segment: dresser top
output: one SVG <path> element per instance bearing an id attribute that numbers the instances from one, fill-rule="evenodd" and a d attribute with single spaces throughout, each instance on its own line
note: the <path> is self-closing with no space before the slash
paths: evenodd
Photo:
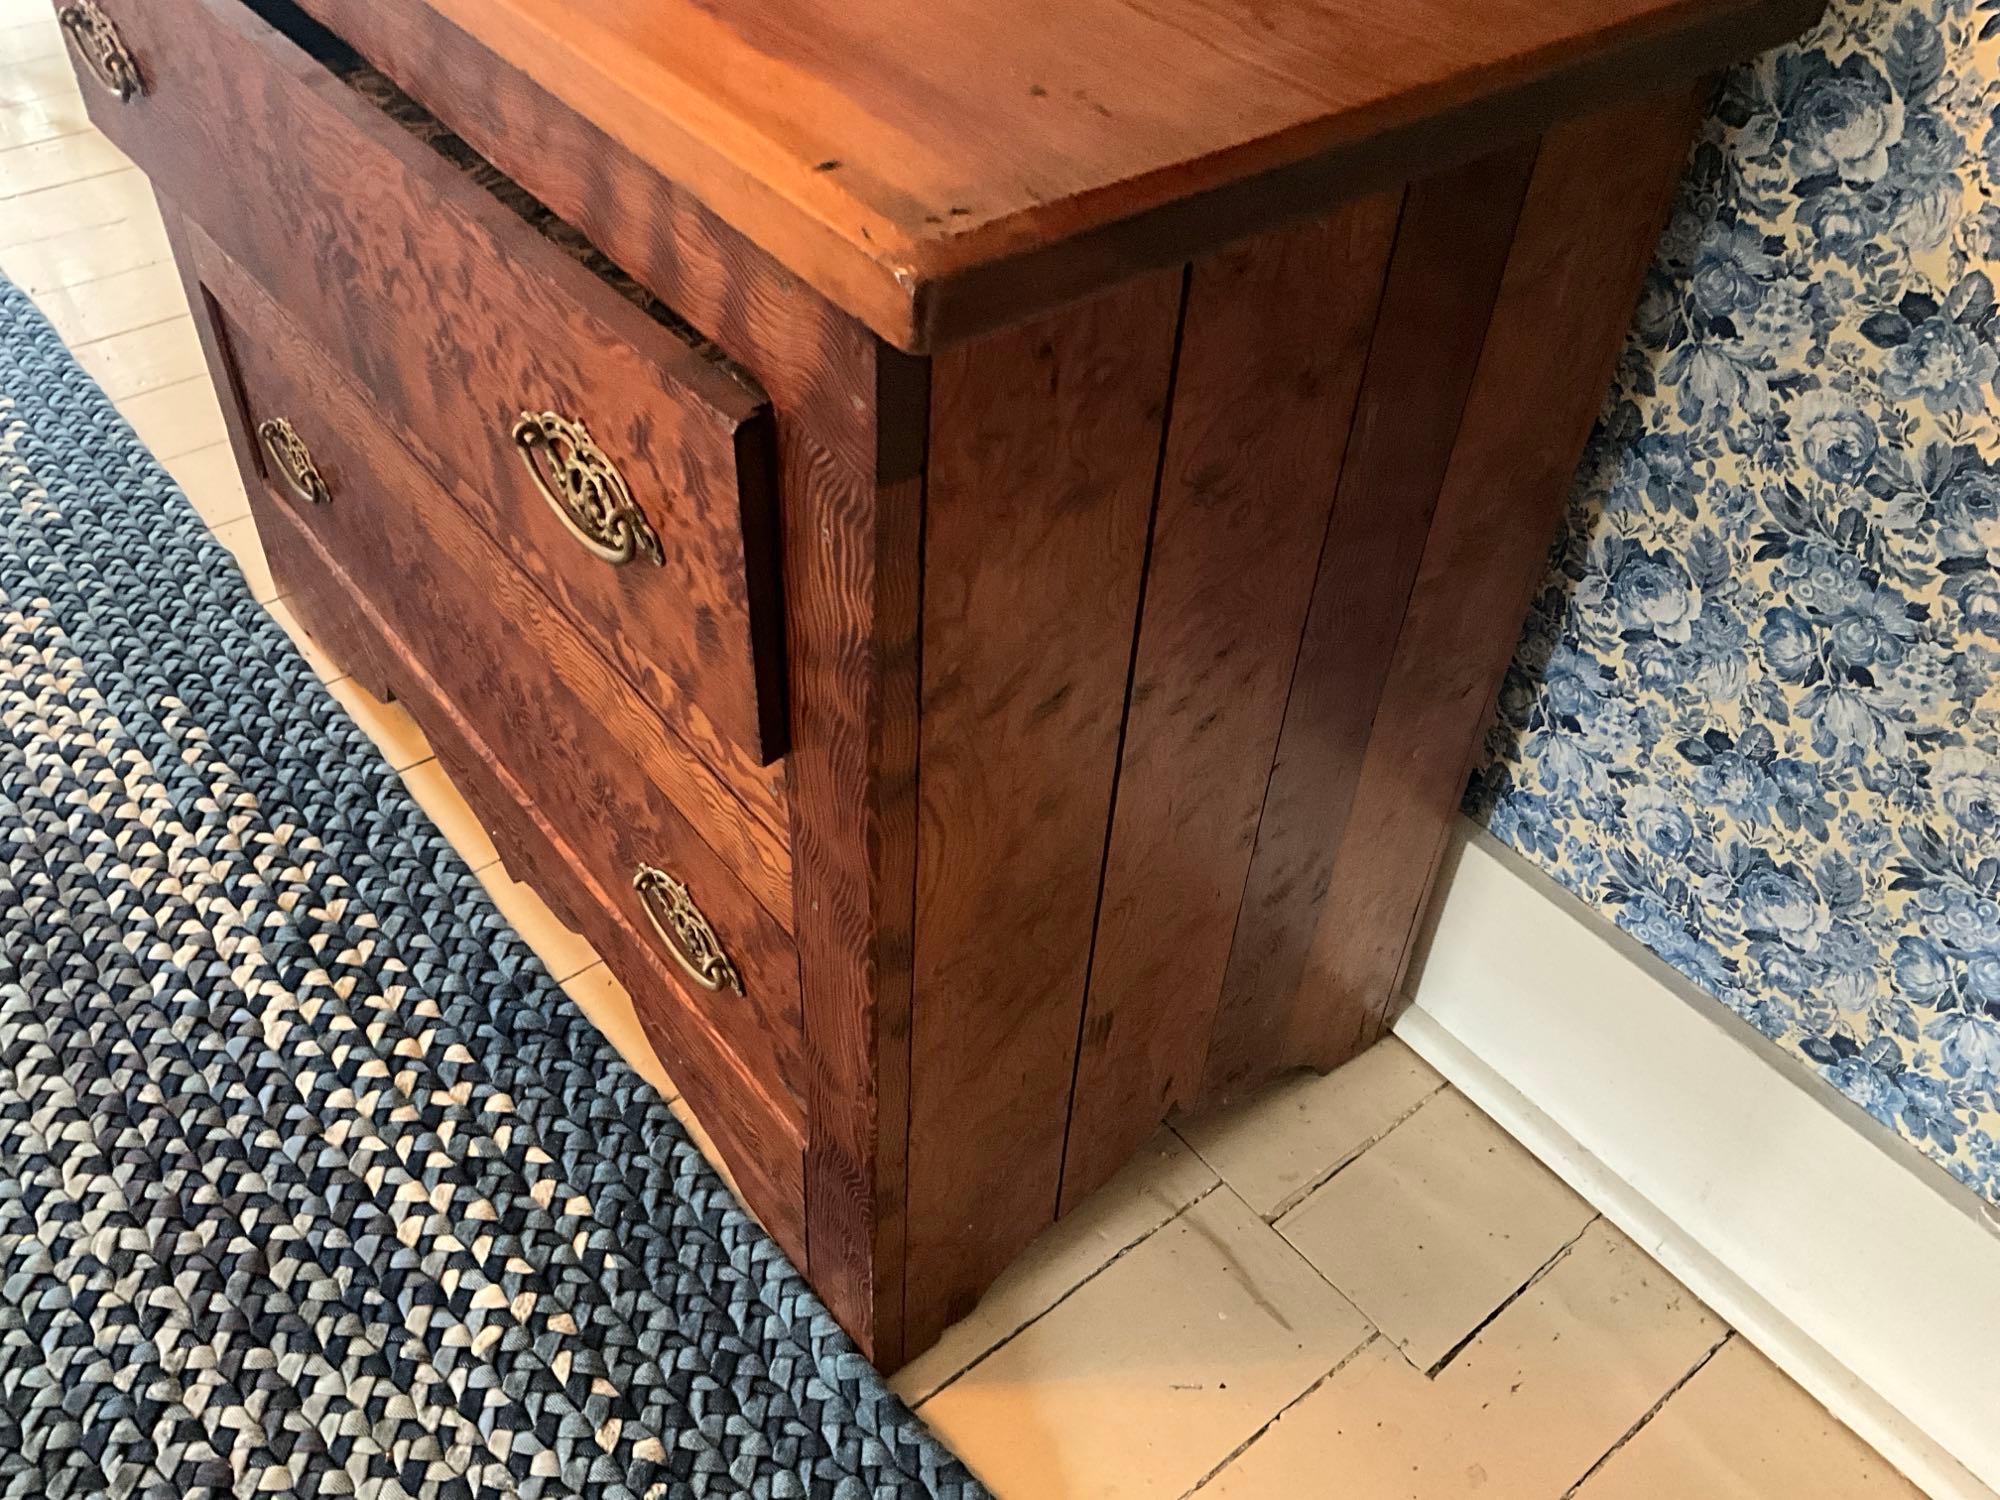
<path id="1" fill-rule="evenodd" d="M 1024 317 L 1144 269 L 1186 258 L 1286 217 L 1450 163 L 1594 105 L 1678 83 L 1799 33 L 1817 17 L 1824 0 L 837 0 L 422 0 L 701 200 L 797 275 L 894 344 L 916 352 Z"/>

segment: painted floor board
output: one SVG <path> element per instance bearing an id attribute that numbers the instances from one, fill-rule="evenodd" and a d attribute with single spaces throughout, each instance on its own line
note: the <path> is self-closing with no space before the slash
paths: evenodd
<path id="1" fill-rule="evenodd" d="M 1378 1340 L 1279 1420 L 1200 1492 L 1208 1500 L 1247 1500 L 1251 1497 L 1334 1494 L 1378 1500 L 1447 1500 L 1563 1496 L 1701 1362 L 1728 1332 L 1705 1308 L 1616 1231 L 1599 1221 L 1529 1289 L 1505 1307 L 1434 1381 L 1409 1364 L 1387 1340 Z M 1656 1500 L 1683 1500 L 1673 1491 L 1661 1491 Z"/>
<path id="2" fill-rule="evenodd" d="M 1177 1126 L 1184 1138 L 1255 1210 L 1268 1219 L 1279 1216 L 1414 1110 L 1443 1085 L 1438 1075 L 1403 1045 L 1391 1039 L 1324 1078 L 1306 1072 L 1283 1081 L 1241 1105 L 1181 1122 Z"/>
<path id="3" fill-rule="evenodd" d="M 1003 1497 L 1095 1496 L 1104 1499 L 1182 1494 L 1258 1432 L 1270 1418 L 1373 1336 L 1364 1318 L 1230 1190 L 1219 1186 L 1059 1303 L 1055 1308 L 917 1409 Z"/>
<path id="4" fill-rule="evenodd" d="M 164 259 L 80 283 L 52 288 L 35 296 L 39 307 L 71 347 L 188 316 L 188 306 L 178 271 L 171 261 Z"/>
<path id="5" fill-rule="evenodd" d="M 1279 1221 L 1276 1228 L 1335 1286 L 1352 1299 L 1419 1369 L 1434 1369 L 1589 1223 L 1594 1211 L 1500 1129 L 1454 1092 L 1434 1097 Z"/>
<path id="6" fill-rule="evenodd" d="M 896 1374 L 892 1383 L 905 1400 L 915 1405 L 1040 1316 L 1119 1255 L 1163 1225 L 1219 1182 L 1215 1172 L 1172 1132 L 1162 1128 L 1114 1178 L 1036 1239 L 981 1300 L 976 1310 Z"/>
<path id="7" fill-rule="evenodd" d="M 1577 1500 L 1651 1500 L 1671 1496 L 1698 1496 L 1705 1500 L 1759 1500 L 1779 1496 L 1809 1496 L 1816 1500 L 1918 1500 L 1919 1492 L 1837 1422 L 1742 1338 L 1732 1338 L 1626 1443 L 1614 1451 L 1577 1491 Z"/>

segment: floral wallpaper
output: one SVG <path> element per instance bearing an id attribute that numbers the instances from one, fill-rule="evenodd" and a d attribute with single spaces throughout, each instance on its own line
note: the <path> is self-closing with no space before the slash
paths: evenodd
<path id="1" fill-rule="evenodd" d="M 2000 0 L 1836 0 L 1817 32 L 1731 76 L 1719 89 L 1578 483 L 1571 524 L 1531 617 L 1469 805 L 1500 836 L 1988 1200 L 2000 1202 L 2000 392 Z"/>

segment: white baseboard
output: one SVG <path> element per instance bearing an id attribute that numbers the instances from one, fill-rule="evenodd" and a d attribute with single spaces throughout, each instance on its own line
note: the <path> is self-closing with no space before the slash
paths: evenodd
<path id="1" fill-rule="evenodd" d="M 2000 1239 L 1981 1220 L 1977 1201 L 1727 1013 L 1469 823 L 1442 879 L 1432 941 L 1397 1034 L 1855 1431 L 1937 1500 L 1989 1500 L 2000 1487 Z"/>

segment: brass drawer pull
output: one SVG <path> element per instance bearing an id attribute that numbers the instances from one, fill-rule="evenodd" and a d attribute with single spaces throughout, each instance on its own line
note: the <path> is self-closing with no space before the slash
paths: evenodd
<path id="1" fill-rule="evenodd" d="M 741 996 L 745 991 L 740 974 L 724 952 L 717 934 L 696 905 L 686 885 L 659 869 L 642 863 L 632 880 L 651 924 L 678 963 L 698 986 L 709 991 L 729 990 Z"/>
<path id="2" fill-rule="evenodd" d="M 663 549 L 617 468 L 594 442 L 583 424 L 552 412 L 523 412 L 511 434 L 532 477 L 553 511 L 585 548 L 605 562 L 620 566 L 641 555 L 655 564 L 663 563 Z"/>
<path id="3" fill-rule="evenodd" d="M 289 490 L 301 501 L 312 504 L 328 504 L 332 498 L 328 487 L 303 440 L 287 419 L 280 417 L 265 420 L 257 427 L 257 435 L 269 461 Z"/>
<path id="4" fill-rule="evenodd" d="M 94 0 L 71 0 L 59 8 L 58 17 L 66 42 L 89 73 L 121 102 L 129 102 L 146 91 L 134 59 L 123 43 L 114 25 Z"/>

